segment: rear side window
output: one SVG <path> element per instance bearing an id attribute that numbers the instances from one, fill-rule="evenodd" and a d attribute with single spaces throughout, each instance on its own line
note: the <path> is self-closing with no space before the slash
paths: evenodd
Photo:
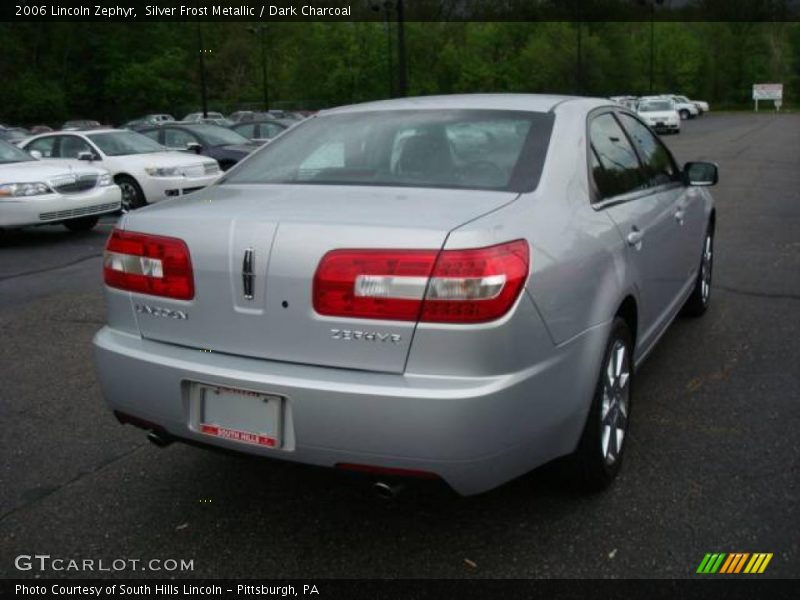
<path id="1" fill-rule="evenodd" d="M 590 124 L 591 164 L 592 176 L 603 199 L 609 198 L 647 187 L 647 182 L 643 172 L 637 155 L 626 135 L 617 121 L 611 113 L 605 113 L 594 118 Z"/>
<path id="2" fill-rule="evenodd" d="M 629 115 L 623 114 L 619 116 L 623 124 L 639 149 L 649 186 L 657 186 L 675 182 L 680 180 L 680 174 L 672 156 L 660 140 L 646 127 L 639 121 Z"/>

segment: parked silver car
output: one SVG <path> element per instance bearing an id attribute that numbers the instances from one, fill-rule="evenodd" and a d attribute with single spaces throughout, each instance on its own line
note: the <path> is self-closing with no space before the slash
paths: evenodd
<path id="1" fill-rule="evenodd" d="M 126 214 L 108 242 L 103 263 L 109 322 L 94 338 L 96 366 L 103 392 L 119 420 L 150 430 L 150 439 L 163 446 L 176 438 L 279 459 L 373 472 L 379 476 L 437 476 L 464 495 L 486 491 L 565 454 L 576 479 L 589 488 L 605 487 L 619 471 L 628 430 L 633 374 L 679 311 L 701 315 L 709 304 L 715 211 L 707 186 L 717 183 L 716 165 L 690 162 L 681 170 L 667 148 L 633 112 L 608 100 L 534 95 L 463 95 L 392 100 L 334 109 L 308 119 L 247 158 L 203 191 Z"/>

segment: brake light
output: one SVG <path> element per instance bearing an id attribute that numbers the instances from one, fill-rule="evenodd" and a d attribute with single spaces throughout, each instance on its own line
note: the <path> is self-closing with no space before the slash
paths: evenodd
<path id="1" fill-rule="evenodd" d="M 528 243 L 522 239 L 486 248 L 463 250 L 334 250 L 325 255 L 318 266 L 313 285 L 313 306 L 318 313 L 329 316 L 415 321 L 461 323 L 475 323 L 493 320 L 505 314 L 518 298 L 527 278 L 529 266 Z"/>
<path id="2" fill-rule="evenodd" d="M 187 245 L 180 239 L 114 229 L 106 244 L 103 272 L 105 285 L 128 291 L 183 300 L 191 300 L 194 296 L 194 286 L 191 259 Z"/>

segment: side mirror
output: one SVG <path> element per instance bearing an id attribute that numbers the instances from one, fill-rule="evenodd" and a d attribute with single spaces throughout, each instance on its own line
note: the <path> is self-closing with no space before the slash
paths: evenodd
<path id="1" fill-rule="evenodd" d="M 82 151 L 84 152 L 79 152 L 78 156 L 78 160 L 91 162 L 95 160 L 95 157 L 93 153 L 89 151 Z"/>
<path id="2" fill-rule="evenodd" d="M 685 184 L 695 186 L 712 186 L 718 184 L 718 168 L 717 164 L 710 162 L 686 162 L 683 172 Z"/>
<path id="3" fill-rule="evenodd" d="M 37 150 L 31 150 L 29 153 L 32 157 L 38 160 L 38 159 L 42 159 L 43 156 L 41 152 Z"/>
<path id="4" fill-rule="evenodd" d="M 186 144 L 186 148 L 188 151 L 192 151 L 197 154 L 200 154 L 202 151 L 202 147 L 199 143 L 195 142 L 190 142 Z"/>

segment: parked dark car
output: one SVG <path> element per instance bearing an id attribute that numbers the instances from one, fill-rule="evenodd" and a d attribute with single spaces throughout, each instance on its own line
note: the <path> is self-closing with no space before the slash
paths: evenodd
<path id="1" fill-rule="evenodd" d="M 142 129 L 138 131 L 172 150 L 192 151 L 216 159 L 223 170 L 227 170 L 260 146 L 236 132 L 224 127 L 206 123 L 169 123 L 164 125 Z"/>
<path id="2" fill-rule="evenodd" d="M 38 135 L 38 134 L 51 132 L 54 130 L 50 126 L 41 124 L 30 127 L 30 131 L 31 135 Z"/>
<path id="3" fill-rule="evenodd" d="M 254 142 L 260 143 L 264 143 L 286 130 L 289 126 L 274 119 L 267 119 L 256 121 L 244 121 L 230 127 L 230 129 L 238 133 Z"/>
<path id="4" fill-rule="evenodd" d="M 62 125 L 61 130 L 66 131 L 88 130 L 95 129 L 100 129 L 104 126 L 97 121 L 81 119 L 82 120 L 71 120 L 66 122 Z"/>
<path id="5" fill-rule="evenodd" d="M 168 114 L 162 113 L 150 114 L 144 116 L 127 122 L 121 126 L 123 128 L 138 131 L 145 128 L 169 122 L 174 122 L 175 118 Z"/>

